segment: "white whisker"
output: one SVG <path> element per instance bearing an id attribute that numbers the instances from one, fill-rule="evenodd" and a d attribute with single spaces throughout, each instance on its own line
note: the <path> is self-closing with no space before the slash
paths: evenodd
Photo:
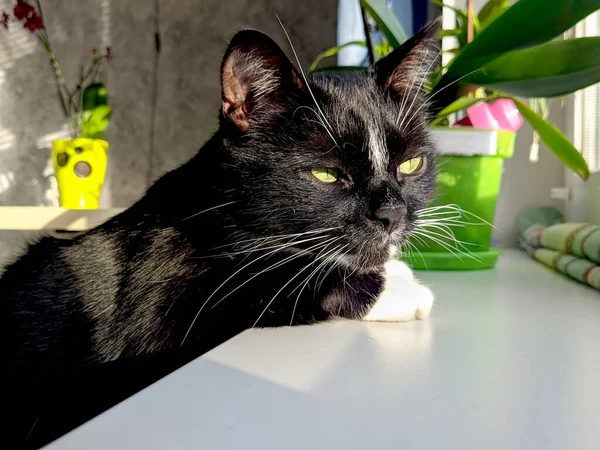
<path id="1" fill-rule="evenodd" d="M 455 80 L 443 87 L 428 98 L 430 99 L 434 97 L 449 87 L 457 83 L 463 79 L 479 71 L 483 71 L 483 68 L 479 68 L 474 70 Z"/>
<path id="2" fill-rule="evenodd" d="M 287 282 L 282 286 L 268 303 L 262 312 L 254 323 L 251 328 L 254 328 L 263 316 L 273 302 L 280 293 L 296 278 L 307 269 L 312 266 L 310 265 L 312 264 L 308 264 L 295 275 Z"/>
<path id="3" fill-rule="evenodd" d="M 212 255 L 201 256 L 195 257 L 189 257 L 192 259 L 205 259 L 222 258 L 227 257 L 232 259 L 236 256 L 241 255 L 247 255 L 240 262 L 240 264 L 244 262 L 252 253 L 273 249 L 277 249 L 286 248 L 292 246 L 292 248 L 295 243 L 299 243 L 301 241 L 297 241 L 293 240 L 279 244 L 275 245 L 263 246 L 262 245 L 267 243 L 260 243 L 248 249 L 233 252 L 223 253 Z M 324 239 L 330 236 L 328 235 L 322 235 L 302 240 L 302 242 L 307 242 L 320 239 Z"/>
<path id="4" fill-rule="evenodd" d="M 234 246 L 243 243 L 260 241 L 261 240 L 279 240 L 292 237 L 296 237 L 303 236 L 309 234 L 313 234 L 325 232 L 335 230 L 342 227 L 332 227 L 328 228 L 325 228 L 306 231 L 306 232 L 290 234 L 278 235 L 248 239 L 222 245 L 210 249 L 213 250 L 225 247 Z"/>
<path id="5" fill-rule="evenodd" d="M 246 250 L 241 250 L 229 253 L 224 253 L 220 255 L 234 256 L 268 250 L 276 248 L 280 248 L 283 244 L 264 246 L 262 246 L 258 245 Z M 312 238 L 306 239 L 305 242 L 319 239 L 323 239 L 329 236 L 327 235 L 317 236 Z M 295 241 L 290 241 L 285 244 L 293 244 Z"/>
<path id="6" fill-rule="evenodd" d="M 456 219 L 465 218 L 469 216 L 477 220 L 486 225 L 490 226 L 495 229 L 494 225 L 490 223 L 484 219 L 473 213 L 463 209 L 459 206 L 455 204 L 447 204 L 449 205 L 444 205 L 426 208 L 416 211 L 416 215 L 420 218 L 424 218 L 435 215 L 441 215 L 454 213 L 458 216 L 451 217 Z M 473 222 L 468 224 L 474 224 Z M 443 210 L 447 210 L 446 212 Z"/>
<path id="7" fill-rule="evenodd" d="M 418 253 L 426 269 L 428 269 L 427 264 L 421 252 L 414 244 L 407 240 L 405 243 L 409 248 L 410 249 Z"/>
<path id="8" fill-rule="evenodd" d="M 187 217 L 181 220 L 184 221 L 190 219 L 206 212 L 225 206 L 238 202 L 236 201 L 232 201 L 223 204 L 208 208 L 192 215 Z"/>
<path id="9" fill-rule="evenodd" d="M 418 228 L 422 231 L 436 235 L 444 236 L 456 243 L 462 246 L 469 245 L 477 247 L 478 244 L 471 243 L 464 241 L 456 239 L 454 234 L 450 228 L 446 227 L 447 229 L 443 228 L 443 226 L 435 225 L 430 225 L 431 227 L 440 231 L 445 231 L 445 233 L 437 233 L 426 228 Z M 464 246 L 465 251 L 469 252 L 471 251 Z"/>
<path id="10" fill-rule="evenodd" d="M 407 117 L 409 117 L 408 114 L 412 109 L 415 103 L 421 92 L 423 85 L 427 79 L 427 77 L 422 77 L 420 85 L 414 93 L 414 97 L 412 102 L 402 120 L 402 121 L 398 127 L 401 130 Z M 414 118 L 422 108 L 428 104 L 428 102 L 424 102 L 417 110 L 416 112 L 412 114 L 407 126 L 408 127 Z M 427 73 L 429 73 L 433 64 L 436 63 L 438 58 L 441 53 L 441 50 L 436 57 L 432 58 L 426 70 Z M 426 60 L 428 54 L 428 50 L 426 50 L 426 53 L 422 60 Z"/>
<path id="11" fill-rule="evenodd" d="M 213 309 L 217 306 L 224 300 L 239 289 L 255 278 L 267 272 L 275 269 L 291 261 L 307 254 L 311 251 L 321 246 L 328 246 L 332 243 L 341 238 L 342 237 L 332 238 L 325 242 L 321 242 L 317 244 L 299 252 L 292 255 L 264 269 L 243 282 L 234 289 L 227 294 L 214 304 L 210 309 Z"/>
<path id="12" fill-rule="evenodd" d="M 429 244 L 425 241 L 416 235 L 414 234 L 412 234 L 411 237 L 413 238 L 422 245 L 428 248 L 429 248 Z"/>
<path id="13" fill-rule="evenodd" d="M 462 261 L 462 259 L 451 250 L 453 250 L 473 260 L 479 262 L 483 262 L 477 257 L 473 255 L 475 254 L 468 249 L 469 248 L 464 247 L 463 242 L 451 238 L 450 236 L 430 231 L 424 231 L 420 230 L 414 232 L 422 237 L 427 238 L 437 243 L 445 248 L 456 256 Z M 453 248 L 450 243 L 443 240 L 444 238 L 448 239 L 452 239 L 452 242 L 455 244 Z M 460 246 L 461 248 L 457 247 Z"/>
<path id="14" fill-rule="evenodd" d="M 331 263 L 329 270 L 323 274 L 319 275 L 315 281 L 315 286 L 318 291 L 322 286 L 322 284 L 331 272 L 336 266 L 337 265 L 333 263 L 350 244 L 346 244 L 334 254 L 332 255 L 327 259 L 329 263 Z M 321 278 L 321 282 L 319 284 L 319 277 Z"/>
<path id="15" fill-rule="evenodd" d="M 441 246 L 452 254 L 458 259 L 463 262 L 463 260 L 460 255 L 455 252 L 455 250 L 458 251 L 458 250 L 452 247 L 446 242 L 441 240 L 436 237 L 431 236 L 427 234 L 422 233 L 418 231 L 414 231 L 414 235 L 418 235 L 425 239 L 429 239 L 435 243 L 439 244 Z M 458 252 L 461 253 L 463 252 Z"/>
<path id="16" fill-rule="evenodd" d="M 316 268 L 311 272 L 309 274 L 306 278 L 299 283 L 297 287 L 292 290 L 288 296 L 292 295 L 302 284 L 302 287 L 299 292 L 296 298 L 294 305 L 290 322 L 290 326 L 292 326 L 294 317 L 298 302 L 302 293 L 310 281 L 312 277 L 321 267 L 327 263 L 326 259 L 319 264 L 318 264 Z M 322 253 L 324 249 L 322 249 L 318 256 Z M 335 249 L 331 250 L 335 252 Z M 329 247 L 328 245 L 325 249 Z"/>
<path id="17" fill-rule="evenodd" d="M 293 45 L 290 37 L 281 20 L 277 14 L 277 19 L 281 27 L 285 34 L 295 58 L 298 65 L 299 70 L 305 82 L 307 89 L 311 96 L 322 118 L 327 125 L 326 129 L 329 135 L 338 148 L 339 146 L 332 133 L 333 129 L 327 120 L 317 101 L 315 96 L 312 91 L 298 57 L 295 49 Z"/>
<path id="18" fill-rule="evenodd" d="M 478 69 L 474 70 L 459 78 L 453 81 L 447 85 L 436 91 L 430 96 L 428 97 L 427 101 L 422 104 L 415 112 L 412 117 L 414 117 L 425 107 L 429 106 L 431 104 L 431 100 L 440 93 L 442 92 L 449 87 L 457 83 L 463 79 L 479 71 L 483 71 L 483 67 Z"/>
<path id="19" fill-rule="evenodd" d="M 213 292 L 204 302 L 195 316 L 191 324 L 182 341 L 181 345 L 183 345 L 200 314 L 204 308 L 215 294 L 230 280 L 243 270 L 252 264 L 259 260 L 277 252 L 283 249 L 293 245 L 305 242 L 305 240 L 294 242 L 293 243 L 285 244 L 280 248 L 278 248 L 256 258 L 239 269 L 230 276 L 213 291 Z"/>
<path id="20" fill-rule="evenodd" d="M 397 125 L 400 119 L 405 113 L 405 108 L 415 83 L 420 72 L 420 70 L 425 60 L 428 53 L 428 48 L 425 52 L 425 57 L 421 59 L 421 61 L 417 69 L 414 73 L 412 78 L 408 90 L 407 88 L 408 95 L 404 96 L 404 97 L 400 106 L 400 110 L 396 122 Z M 414 98 L 418 98 L 418 95 L 415 95 Z M 414 104 L 414 99 L 413 102 Z"/>

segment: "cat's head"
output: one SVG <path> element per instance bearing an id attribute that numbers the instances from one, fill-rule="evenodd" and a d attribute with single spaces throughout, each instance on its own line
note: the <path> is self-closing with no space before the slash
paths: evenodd
<path id="1" fill-rule="evenodd" d="M 430 201 L 434 187 L 434 147 L 427 129 L 427 107 L 424 84 L 439 54 L 431 39 L 438 25 L 428 27 L 364 72 L 323 73 L 304 74 L 298 71 L 275 42 L 260 32 L 248 30 L 238 33 L 231 42 L 222 65 L 222 112 L 220 131 L 228 160 L 229 174 L 235 181 L 235 195 L 241 201 L 236 237 L 252 238 L 288 236 L 282 242 L 289 243 L 288 250 L 304 250 L 324 260 L 330 258 L 355 269 L 368 271 L 380 267 L 390 258 L 393 247 L 400 245 L 410 236 L 417 212 Z"/>

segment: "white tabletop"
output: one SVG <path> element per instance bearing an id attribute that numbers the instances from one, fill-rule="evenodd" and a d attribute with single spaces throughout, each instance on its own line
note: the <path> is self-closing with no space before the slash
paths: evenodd
<path id="1" fill-rule="evenodd" d="M 393 324 L 347 322 L 305 327 L 247 331 L 196 360 L 51 444 L 47 449 L 275 449 L 438 449 L 550 449 L 571 450 L 600 448 L 600 293 L 556 274 L 514 250 L 504 255 L 495 270 L 478 272 L 420 272 L 417 276 L 433 287 L 438 299 L 430 321 Z"/>

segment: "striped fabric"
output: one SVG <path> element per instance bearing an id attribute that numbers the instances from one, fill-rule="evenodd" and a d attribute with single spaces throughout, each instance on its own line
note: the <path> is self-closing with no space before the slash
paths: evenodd
<path id="1" fill-rule="evenodd" d="M 557 211 L 546 208 L 537 208 L 523 212 L 519 218 L 521 229 L 519 240 L 520 247 L 529 253 L 533 258 L 550 267 L 574 279 L 600 290 L 600 226 L 589 223 L 557 223 Z"/>

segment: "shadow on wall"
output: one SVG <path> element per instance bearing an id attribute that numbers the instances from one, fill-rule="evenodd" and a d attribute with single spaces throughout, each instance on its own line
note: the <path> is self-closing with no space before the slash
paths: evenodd
<path id="1" fill-rule="evenodd" d="M 13 26 L 9 33 L 2 30 L 0 42 L 0 99 L 2 106 L 0 110 L 0 205 L 10 205 L 15 198 L 26 204 L 36 204 L 53 205 L 52 194 L 48 192 L 52 189 L 48 163 L 49 152 L 34 153 L 27 151 L 17 151 L 20 139 L 17 134 L 20 130 L 11 125 L 11 111 L 10 104 L 4 97 L 4 93 L 10 89 L 18 98 L 29 94 L 23 83 L 24 79 L 11 76 L 19 70 L 19 61 L 29 57 L 37 51 L 37 41 L 28 31 L 21 27 Z M 3 0 L 0 4 L 0 10 L 7 10 L 10 2 Z M 39 157 L 45 153 L 45 157 Z"/>
<path id="2" fill-rule="evenodd" d="M 31 152 L 5 152 L 9 156 L 4 159 L 0 149 L 0 205 L 14 205 L 15 198 L 21 202 L 16 205 L 27 205 L 58 206 L 58 189 L 51 158 L 52 142 L 56 139 L 64 139 L 70 137 L 65 125 L 62 130 L 43 136 L 36 141 L 35 150 Z"/>

